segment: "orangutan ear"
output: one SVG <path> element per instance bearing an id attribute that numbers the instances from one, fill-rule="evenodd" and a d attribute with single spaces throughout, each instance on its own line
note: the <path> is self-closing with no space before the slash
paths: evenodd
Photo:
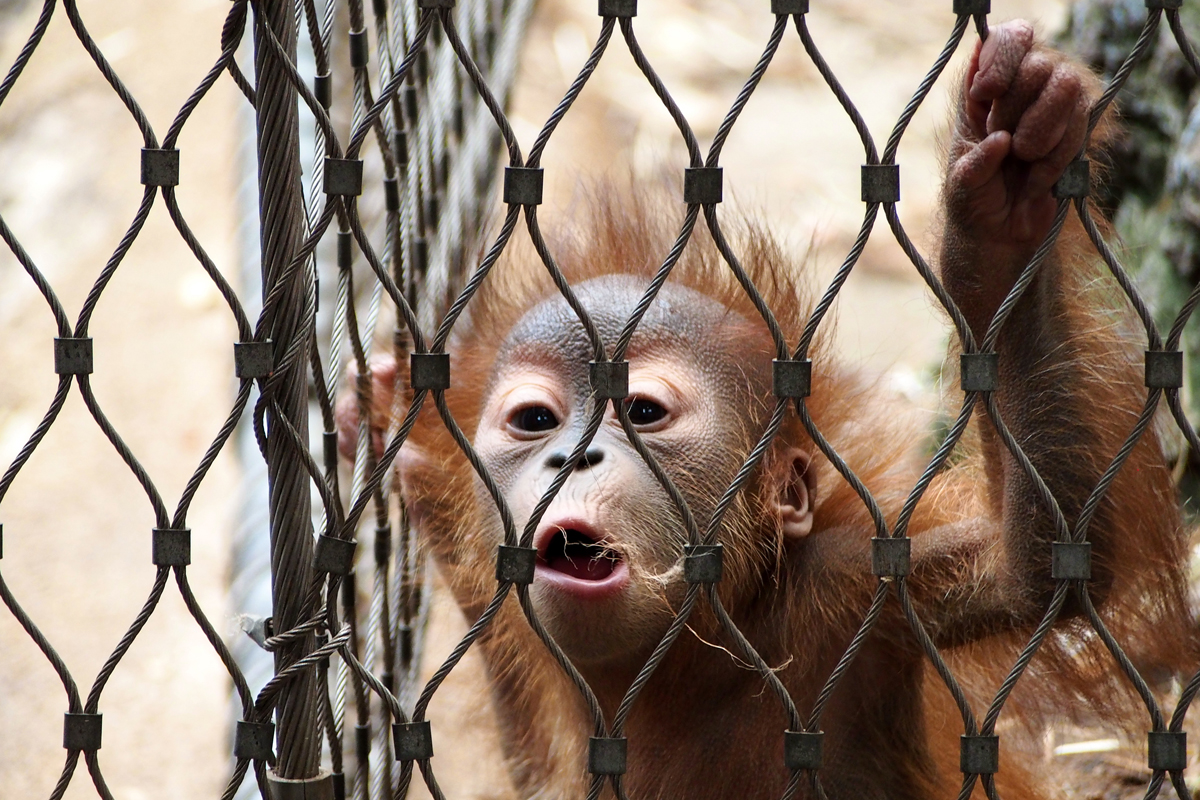
<path id="1" fill-rule="evenodd" d="M 396 364 L 390 354 L 374 355 L 370 361 L 372 421 L 370 433 L 376 457 L 381 455 L 384 447 L 383 434 L 392 405 L 396 375 Z M 355 366 L 352 362 L 348 367 L 334 412 L 338 435 L 338 451 L 347 462 L 353 462 L 356 455 L 360 416 L 359 402 L 355 388 L 359 379 Z"/>
<path id="2" fill-rule="evenodd" d="M 433 462 L 424 451 L 410 442 L 405 442 L 401 448 L 395 462 L 395 467 L 399 485 L 400 494 L 404 501 L 410 525 L 421 536 L 433 535 L 428 526 L 429 511 L 427 499 L 437 490 L 429 484 L 429 475 L 433 473 L 442 474 L 433 469 Z"/>
<path id="3" fill-rule="evenodd" d="M 792 447 L 785 451 L 774 503 L 780 522 L 780 529 L 786 539 L 795 540 L 807 536 L 813 529 L 813 506 L 816 496 L 815 471 L 811 469 L 811 456 L 806 451 Z"/>

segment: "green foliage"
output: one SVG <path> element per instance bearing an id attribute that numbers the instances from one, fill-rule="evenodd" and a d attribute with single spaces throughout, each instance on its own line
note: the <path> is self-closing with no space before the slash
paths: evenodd
<path id="1" fill-rule="evenodd" d="M 1100 210 L 1112 220 L 1122 248 L 1119 253 L 1122 264 L 1134 278 L 1156 321 L 1160 334 L 1165 341 L 1181 309 L 1200 282 L 1200 81 L 1179 50 L 1164 14 L 1154 45 L 1134 68 L 1117 99 L 1123 132 L 1106 163 L 1106 189 L 1097 200 Z M 1138 40 L 1148 15 L 1143 0 L 1080 0 L 1072 6 L 1066 28 L 1058 37 L 1058 45 L 1082 58 L 1107 81 L 1111 81 Z M 1200 507 L 1200 454 L 1188 454 L 1189 468 L 1180 477 L 1181 490 L 1192 508 Z M 1200 419 L 1200 370 L 1187 368 L 1184 405 L 1193 424 Z M 1193 317 L 1185 328 L 1180 346 L 1185 352 L 1185 366 L 1200 363 L 1200 322 Z M 1190 3 L 1180 11 L 1184 30 L 1192 34 L 1200 30 L 1200 10 Z M 1165 443 L 1177 458 L 1186 455 L 1181 435 Z"/>

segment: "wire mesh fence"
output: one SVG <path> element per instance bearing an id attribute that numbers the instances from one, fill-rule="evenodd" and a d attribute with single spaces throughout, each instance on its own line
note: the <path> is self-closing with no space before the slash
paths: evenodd
<path id="1" fill-rule="evenodd" d="M 987 0 L 956 0 L 947 15 L 947 42 L 881 148 L 808 31 L 808 0 L 772 0 L 773 32 L 706 151 L 638 43 L 636 0 L 601 0 L 592 54 L 526 153 L 503 110 L 529 2 L 334 3 L 234 0 L 222 32 L 221 55 L 161 139 L 91 36 L 73 0 L 47 0 L 34 32 L 0 88 L 2 104 L 56 13 L 66 13 L 82 45 L 141 131 L 143 201 L 74 321 L 49 280 L 2 219 L 0 234 L 44 299 L 57 328 L 53 352 L 58 389 L 40 424 L 0 480 L 0 505 L 74 391 L 140 485 L 156 518 L 150 541 L 156 574 L 150 595 L 87 692 L 0 575 L 0 597 L 61 679 L 66 695 L 65 766 L 51 797 L 64 797 L 82 759 L 99 796 L 112 797 L 102 770 L 102 697 L 107 684 L 172 583 L 231 678 L 239 705 L 226 798 L 254 782 L 264 797 L 400 797 L 408 792 L 416 770 L 433 797 L 442 797 L 432 756 L 439 729 L 425 718 L 430 700 L 470 647 L 489 633 L 513 593 L 529 626 L 578 692 L 587 712 L 576 771 L 581 794 L 638 797 L 640 764 L 627 763 L 627 724 L 643 690 L 696 616 L 711 612 L 736 656 L 752 666 L 779 707 L 773 759 L 787 776 L 776 795 L 840 796 L 847 784 L 821 760 L 826 705 L 882 619 L 900 620 L 961 717 L 961 796 L 998 796 L 999 722 L 1012 693 L 1070 606 L 1109 653 L 1108 669 L 1124 676 L 1145 706 L 1150 798 L 1170 786 L 1187 798 L 1185 715 L 1200 685 L 1197 671 L 1165 708 L 1091 599 L 1088 536 L 1106 495 L 1161 409 L 1166 409 L 1194 452 L 1200 444 L 1179 397 L 1184 378 L 1179 341 L 1200 294 L 1193 291 L 1164 337 L 1093 217 L 1089 163 L 1081 152 L 1056 186 L 1057 215 L 1048 236 L 979 337 L 900 222 L 897 153 L 908 125 L 971 30 L 987 38 Z M 582 470 L 608 407 L 677 508 L 687 589 L 665 634 L 607 714 L 587 680 L 539 620 L 529 595 L 541 518 L 575 471 Z M 862 138 L 864 215 L 860 233 L 797 336 L 788 337 L 723 229 L 721 150 L 785 38 L 795 36 Z M 91 387 L 93 313 L 155 206 L 161 203 L 236 320 L 237 399 L 174 509 L 107 416 Z M 869 521 L 873 589 L 848 644 L 802 703 L 736 622 L 720 584 L 724 514 L 746 490 L 787 415 L 793 415 L 857 498 Z M 544 150 L 598 65 L 613 47 L 626 47 L 676 125 L 689 158 L 674 233 L 632 315 L 607 339 L 579 299 L 539 226 Z M 1034 281 L 1071 215 L 1075 215 L 1145 333 L 1145 403 L 1070 518 L 998 403 L 997 341 L 1024 292 Z M 822 372 L 811 351 L 829 309 L 861 257 L 882 212 L 890 232 L 952 320 L 961 345 L 963 400 L 901 504 L 880 500 L 808 409 Z M 626 352 L 699 228 L 704 229 L 768 330 L 775 353 L 773 415 L 714 498 L 711 518 L 698 520 L 629 417 Z M 909 527 L 932 483 L 953 459 L 973 417 L 987 416 L 1035 497 L 1054 545 L 1054 590 L 979 715 L 913 597 Z M 525 236 L 586 333 L 594 398 L 589 419 L 527 520 L 515 518 L 446 399 L 461 379 L 447 353 L 456 331 L 516 236 Z M 398 499 L 394 468 L 425 405 L 434 409 L 488 493 L 504 529 L 493 576 L 466 637 L 426 684 L 416 681 L 429 585 L 425 552 Z M 189 586 L 188 505 L 242 419 L 266 466 L 272 594 L 271 618 L 249 621 L 247 633 L 274 658 L 273 675 L 257 693 Z M 257 317 L 194 235 L 177 201 L 181 132 L 213 84 L 233 80 L 255 114 L 262 305 Z M 1089 111 L 1090 133 L 1165 26 L 1193 70 L 1200 70 L 1174 1 L 1148 0 L 1143 34 Z M 377 450 L 369 435 L 371 350 L 383 346 L 410 368 Z M 339 478 L 335 408 L 346 364 L 360 377 L 353 387 L 362 423 L 349 485 Z M 315 121 L 314 163 L 302 178 L 301 109 Z M 488 201 L 496 149 L 506 156 L 502 205 Z M 335 42 L 345 52 L 351 92 L 336 94 Z M 478 246 L 476 230 L 489 210 L 502 218 L 493 239 Z M 397 321 L 390 341 L 381 345 L 374 332 L 391 312 Z M 335 98 L 345 100 L 349 134 L 338 134 Z M 253 66 L 236 59 L 242 38 L 253 40 Z M 301 41 L 311 54 L 312 75 L 298 68 Z M 368 287 L 356 286 L 355 263 L 367 265 Z"/>

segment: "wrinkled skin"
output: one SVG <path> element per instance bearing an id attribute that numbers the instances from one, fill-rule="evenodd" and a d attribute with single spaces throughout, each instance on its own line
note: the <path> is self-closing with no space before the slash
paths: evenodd
<path id="1" fill-rule="evenodd" d="M 942 276 L 978 336 L 1021 271 L 1049 231 L 1058 205 L 1050 189 L 1084 146 L 1090 102 L 1096 94 L 1096 78 L 1062 54 L 1036 45 L 1032 27 L 1022 20 L 992 27 L 988 40 L 977 47 L 968 68 L 945 187 L 948 228 Z"/>
<path id="2" fill-rule="evenodd" d="M 626 435 L 611 406 L 584 457 L 545 512 L 534 539 L 540 558 L 532 596 L 540 618 L 573 660 L 599 664 L 642 661 L 663 634 L 685 588 L 679 557 L 687 537 L 679 512 Z M 711 516 L 716 499 L 739 465 L 720 443 L 744 441 L 748 427 L 761 431 L 761 402 L 749 419 L 730 410 L 747 408 L 749 398 L 770 392 L 762 355 L 748 370 L 742 357 L 763 348 L 760 333 L 749 321 L 690 289 L 668 284 L 641 324 L 629 350 L 629 404 L 631 423 L 666 474 L 682 478 L 693 515 L 702 522 Z M 513 329 L 497 355 L 474 445 L 518 520 L 526 520 L 583 435 L 594 406 L 589 383 L 590 346 L 582 326 L 563 298 L 554 296 L 531 309 Z M 645 288 L 630 276 L 610 276 L 583 283 L 576 291 L 605 341 L 614 341 Z M 618 555 L 608 580 L 576 580 L 547 561 L 548 538 L 563 530 L 583 532 Z M 477 487 L 483 507 L 491 505 L 480 482 Z M 500 533 L 498 516 L 493 515 L 493 528 Z"/>

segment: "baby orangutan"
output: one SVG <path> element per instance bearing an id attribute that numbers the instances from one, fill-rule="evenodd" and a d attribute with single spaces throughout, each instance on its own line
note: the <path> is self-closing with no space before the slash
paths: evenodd
<path id="1" fill-rule="evenodd" d="M 995 27 L 970 61 L 954 126 L 945 188 L 940 277 L 980 342 L 995 311 L 1051 227 L 1057 206 L 1050 189 L 1083 145 L 1096 80 L 1076 63 L 1035 43 L 1031 27 L 1019 22 Z M 778 435 L 719 527 L 725 571 L 717 590 L 732 619 L 783 682 L 804 718 L 859 627 L 879 584 L 871 569 L 871 515 L 789 410 Z M 535 614 L 592 687 L 608 720 L 673 618 L 687 590 L 681 559 L 687 536 L 680 514 L 609 408 L 596 436 L 536 526 L 537 566 L 530 592 Z M 911 519 L 911 572 L 904 583 L 925 630 L 975 696 L 978 715 L 1051 603 L 1053 518 L 978 403 L 973 427 L 954 460 L 935 478 Z M 628 409 L 632 426 L 685 499 L 702 531 L 772 414 L 772 338 L 748 298 L 700 229 L 630 341 Z M 1145 403 L 1140 347 L 1126 331 L 1082 229 L 1069 224 L 1005 325 L 998 342 L 1000 414 L 1073 525 Z M 587 365 L 595 357 L 583 327 L 533 255 L 513 252 L 485 281 L 452 341 L 449 407 L 512 511 L 518 533 L 578 442 L 594 406 Z M 636 702 L 624 728 L 629 748 L 623 787 L 631 799 L 765 800 L 780 797 L 791 776 L 782 756 L 786 715 L 702 601 Z M 956 797 L 962 722 L 894 594 L 822 711 L 822 785 L 831 799 Z M 1157 664 L 1177 664 L 1187 635 L 1182 525 L 1170 476 L 1156 436 L 1146 433 L 1113 483 L 1087 529 L 1092 548 L 1090 596 L 1124 646 Z M 511 775 L 522 798 L 584 797 L 590 721 L 580 696 L 510 599 L 477 643 L 487 667 Z M 428 399 L 397 466 L 409 515 L 468 619 L 476 619 L 495 592 L 494 563 L 504 532 L 496 505 L 442 424 Z M 882 392 L 816 348 L 808 410 L 818 428 L 872 492 L 890 525 L 929 461 L 921 433 L 902 423 Z M 663 224 L 644 199 L 598 200 L 587 227 L 555 254 L 610 352 L 664 253 Z M 1112 693 L 1112 660 L 1091 662 L 1080 604 L 1072 596 L 1005 714 L 1101 702 Z M 794 344 L 813 306 L 797 270 L 763 232 L 749 225 L 737 248 L 748 273 Z M 1005 798 L 1042 798 L 1005 736 L 997 785 Z M 407 393 L 407 377 L 383 360 L 374 365 L 374 429 L 386 428 L 395 384 Z M 340 408 L 344 449 L 352 449 L 358 415 L 352 398 Z"/>

